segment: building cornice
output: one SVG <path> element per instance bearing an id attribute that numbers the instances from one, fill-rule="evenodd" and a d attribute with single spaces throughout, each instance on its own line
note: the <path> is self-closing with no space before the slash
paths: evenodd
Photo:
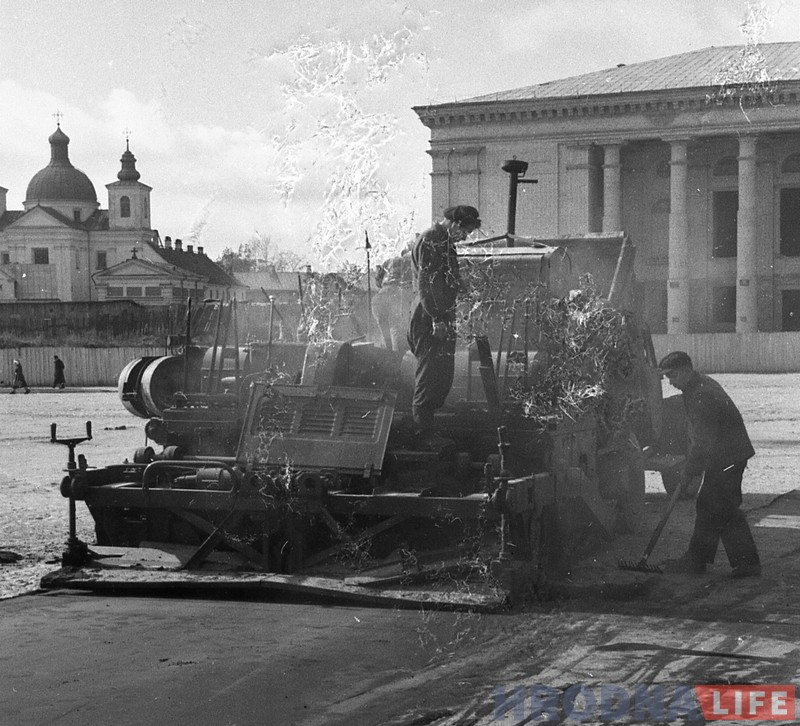
<path id="1" fill-rule="evenodd" d="M 664 116 L 668 118 L 687 113 L 706 114 L 715 111 L 735 110 L 739 112 L 769 107 L 796 106 L 800 103 L 800 80 L 773 83 L 768 92 L 762 93 L 750 92 L 746 89 L 721 94 L 717 87 L 659 90 L 601 95 L 447 103 L 413 108 L 424 125 L 432 129 L 450 126 L 470 126 L 490 123 L 512 125 L 591 118 L 609 119 L 630 116 Z"/>

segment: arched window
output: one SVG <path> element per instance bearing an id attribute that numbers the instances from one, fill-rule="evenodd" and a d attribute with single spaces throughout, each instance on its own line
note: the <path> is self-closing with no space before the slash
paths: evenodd
<path id="1" fill-rule="evenodd" d="M 120 217 L 126 218 L 131 216 L 131 207 L 130 198 L 127 196 L 122 196 L 120 199 Z"/>

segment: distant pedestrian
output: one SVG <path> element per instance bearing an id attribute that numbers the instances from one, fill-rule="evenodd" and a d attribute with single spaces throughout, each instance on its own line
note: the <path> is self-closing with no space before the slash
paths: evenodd
<path id="1" fill-rule="evenodd" d="M 26 381 L 21 363 L 16 358 L 13 362 L 13 376 L 12 389 L 11 393 L 14 394 L 17 388 L 24 388 L 26 394 L 30 393 L 30 389 Z"/>
<path id="2" fill-rule="evenodd" d="M 64 373 L 65 365 L 58 355 L 54 355 L 54 371 L 53 388 L 65 389 L 65 377 Z"/>

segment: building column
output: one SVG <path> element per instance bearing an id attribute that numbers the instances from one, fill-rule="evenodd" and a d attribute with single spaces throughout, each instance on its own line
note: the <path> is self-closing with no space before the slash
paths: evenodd
<path id="1" fill-rule="evenodd" d="M 739 140 L 738 175 L 737 255 L 736 318 L 736 332 L 756 332 L 758 328 L 757 319 L 757 269 L 756 206 L 756 136 L 742 136 Z"/>
<path id="2" fill-rule="evenodd" d="M 669 140 L 671 149 L 670 168 L 670 202 L 668 258 L 669 256 L 668 305 L 668 334 L 689 333 L 689 252 L 688 229 L 688 139 Z"/>
<path id="3" fill-rule="evenodd" d="M 604 186 L 602 232 L 616 232 L 622 230 L 622 221 L 621 168 L 620 157 L 621 143 L 604 144 L 603 182 Z"/>

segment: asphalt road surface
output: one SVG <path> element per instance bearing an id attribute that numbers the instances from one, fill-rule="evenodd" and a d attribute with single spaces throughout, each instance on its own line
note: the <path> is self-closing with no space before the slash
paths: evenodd
<path id="1" fill-rule="evenodd" d="M 172 724 L 417 725 L 543 723 L 530 692 L 540 686 L 556 695 L 562 718 L 565 697 L 577 685 L 597 694 L 612 686 L 629 694 L 650 688 L 652 712 L 622 709 L 613 723 L 705 723 L 686 717 L 677 700 L 682 688 L 702 683 L 797 683 L 800 659 L 798 598 L 800 498 L 795 496 L 800 417 L 800 375 L 717 376 L 741 408 L 758 453 L 745 475 L 745 505 L 766 566 L 762 579 L 732 581 L 723 557 L 705 577 L 627 575 L 614 567 L 620 555 L 636 559 L 667 500 L 656 478 L 649 477 L 646 514 L 641 533 L 615 541 L 583 562 L 572 572 L 572 597 L 532 603 L 509 614 L 483 615 L 351 607 L 310 600 L 206 598 L 120 597 L 54 592 L 0 601 L 0 724 Z M 66 459 L 66 448 L 49 443 L 49 422 L 58 421 L 60 436 L 80 435 L 85 419 L 93 419 L 95 439 L 79 447 L 93 465 L 117 462 L 143 443 L 142 423 L 118 409 L 114 393 L 65 391 L 3 397 L 0 411 L 3 464 L 0 483 L 5 492 L 0 548 L 16 548 L 27 560 L 6 568 L 51 567 L 42 561 L 57 555 L 66 530 L 66 504 L 55 487 Z M 692 520 L 692 502 L 681 502 L 651 560 L 678 555 L 685 547 Z M 609 723 L 599 704 L 586 704 L 581 723 Z M 524 694 L 523 702 L 497 695 Z"/>

